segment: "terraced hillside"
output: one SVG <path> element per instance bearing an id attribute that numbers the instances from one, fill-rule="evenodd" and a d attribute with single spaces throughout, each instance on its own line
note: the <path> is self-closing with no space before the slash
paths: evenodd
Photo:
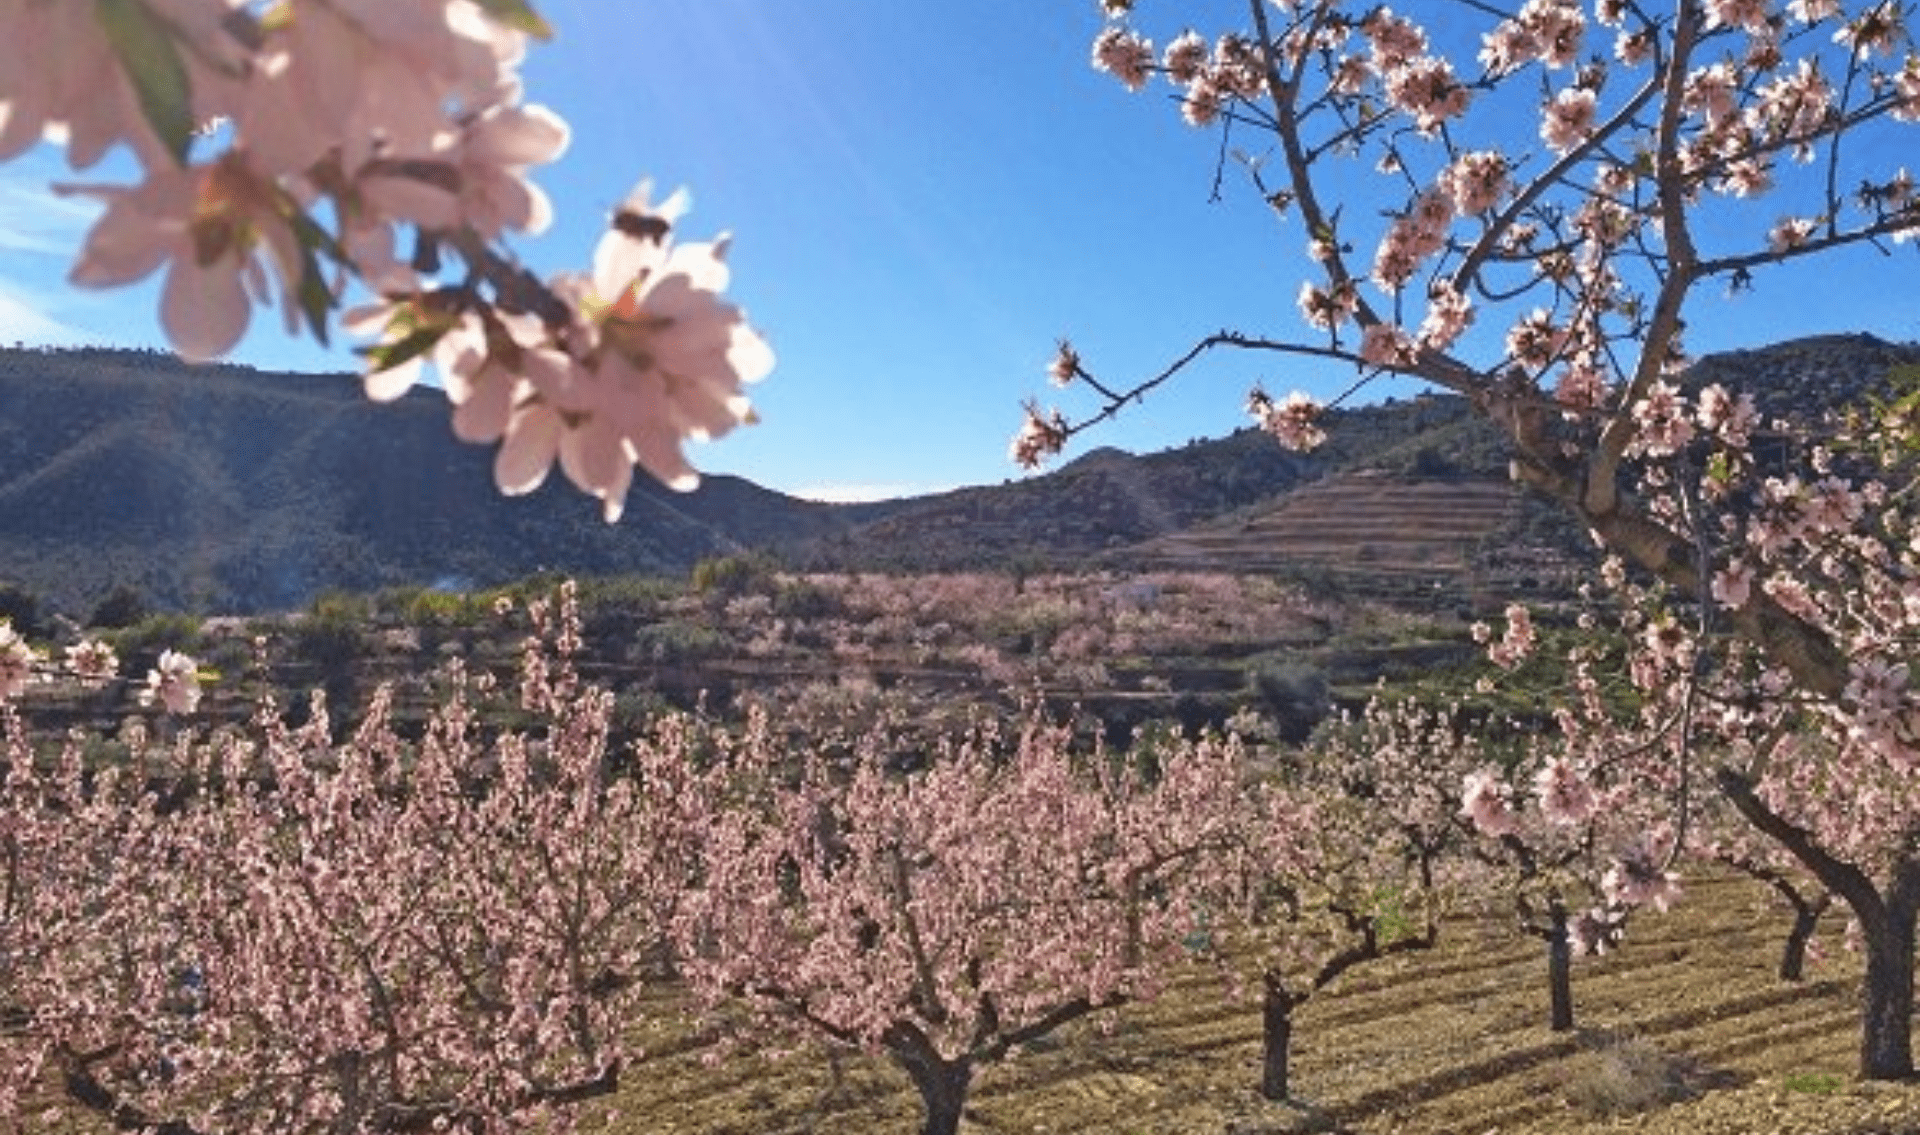
<path id="1" fill-rule="evenodd" d="M 1311 567 L 1340 573 L 1345 584 L 1365 583 L 1382 590 L 1420 586 L 1448 588 L 1489 584 L 1550 586 L 1573 566 L 1564 546 L 1528 536 L 1528 507 L 1520 491 L 1507 481 L 1481 478 L 1417 478 L 1370 470 L 1336 475 L 1285 496 L 1269 508 L 1229 521 L 1199 526 L 1153 539 L 1128 550 L 1144 564 L 1159 568 L 1197 568 L 1241 572 L 1289 572 Z"/>

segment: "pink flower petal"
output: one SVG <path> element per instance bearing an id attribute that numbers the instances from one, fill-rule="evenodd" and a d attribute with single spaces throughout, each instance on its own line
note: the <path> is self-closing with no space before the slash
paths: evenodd
<path id="1" fill-rule="evenodd" d="M 168 271 L 161 301 L 161 322 L 177 351 L 189 361 L 204 361 L 224 355 L 240 340 L 246 328 L 251 308 L 241 280 L 240 265 L 233 257 L 222 257 L 211 265 L 201 266 L 189 255 L 175 257 Z"/>
<path id="2" fill-rule="evenodd" d="M 131 192 L 111 190 L 91 192 L 81 187 L 56 186 L 57 192 L 102 197 L 108 202 L 106 210 L 94 224 L 68 279 L 76 285 L 91 287 L 108 287 L 129 283 L 151 274 L 174 252 L 183 236 L 183 221 L 157 219 Z"/>
<path id="3" fill-rule="evenodd" d="M 548 163 L 558 158 L 568 145 L 570 136 L 567 123 L 544 106 L 529 105 L 522 107 L 504 107 L 493 110 L 473 129 L 468 141 L 468 160 L 508 167 Z"/>
<path id="4" fill-rule="evenodd" d="M 662 422 L 627 437 L 628 442 L 634 447 L 635 459 L 646 471 L 671 489 L 684 492 L 697 489 L 700 477 L 682 453 L 678 436 Z"/>
<path id="5" fill-rule="evenodd" d="M 774 368 L 776 359 L 774 353 L 764 339 L 745 323 L 744 321 L 733 325 L 728 353 L 728 361 L 738 375 L 741 381 L 746 383 L 757 382 L 766 377 Z"/>
<path id="6" fill-rule="evenodd" d="M 513 415 L 495 461 L 494 473 L 497 486 L 505 495 L 523 495 L 537 488 L 544 482 L 558 449 L 565 424 L 545 405 L 535 404 L 522 408 Z"/>
<path id="7" fill-rule="evenodd" d="M 487 366 L 477 373 L 468 385 L 467 397 L 457 405 L 452 416 L 453 433 L 462 441 L 478 443 L 492 442 L 504 434 L 511 420 L 514 392 L 519 383 L 514 377 L 493 366 Z"/>
<path id="8" fill-rule="evenodd" d="M 629 463 L 619 435 L 603 418 L 597 417 L 568 432 L 561 439 L 559 453 L 564 473 L 582 490 L 596 496 L 604 495 L 605 490 L 619 479 L 620 473 Z"/>
<path id="9" fill-rule="evenodd" d="M 371 371 L 364 376 L 364 389 L 367 397 L 376 402 L 391 402 L 403 396 L 413 386 L 420 376 L 422 361 L 418 356 L 380 371 Z"/>

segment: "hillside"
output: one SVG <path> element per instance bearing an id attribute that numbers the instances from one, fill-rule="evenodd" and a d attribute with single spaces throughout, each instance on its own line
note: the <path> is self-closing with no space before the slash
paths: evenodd
<path id="1" fill-rule="evenodd" d="M 1504 439 L 1456 396 L 1431 395 L 1332 412 L 1326 418 L 1327 445 L 1309 455 L 1288 453 L 1254 428 L 1145 456 L 1097 447 L 1043 477 L 897 502 L 885 517 L 811 543 L 796 558 L 808 566 L 843 569 L 946 570 L 1008 566 L 1061 567 L 1090 562 L 1121 568 L 1183 568 L 1285 573 L 1313 580 L 1336 580 L 1345 591 L 1405 597 L 1422 588 L 1521 591 L 1552 587 L 1591 547 L 1571 518 L 1509 484 Z M 1693 389 L 1714 381 L 1754 394 L 1763 415 L 1805 418 L 1884 390 L 1890 369 L 1920 364 L 1920 345 L 1887 343 L 1869 334 L 1820 336 L 1702 358 L 1682 380 Z"/>
<path id="2" fill-rule="evenodd" d="M 808 545 L 802 561 L 814 567 L 913 570 L 975 569 L 1016 563 L 1062 567 L 1105 553 L 1116 563 L 1125 563 L 1133 546 L 1273 501 L 1343 470 L 1379 468 L 1430 476 L 1493 475 L 1507 464 L 1497 433 L 1472 417 L 1463 399 L 1444 397 L 1422 398 L 1330 413 L 1327 444 L 1311 454 L 1289 453 L 1256 428 L 1138 457 L 1113 448 L 1094 449 L 1044 476 L 901 501 L 884 517 Z"/>
<path id="3" fill-rule="evenodd" d="M 1546 585 L 1585 550 L 1571 523 L 1507 485 L 1502 440 L 1457 397 L 1428 396 L 1329 413 L 1329 444 L 1311 455 L 1290 454 L 1254 429 L 1147 455 L 1097 448 L 1044 475 L 916 498 L 846 506 L 799 500 L 730 476 L 711 476 L 691 495 L 637 479 L 622 523 L 611 526 L 557 475 L 528 498 L 501 499 L 491 487 L 491 451 L 452 438 L 441 394 L 422 388 L 390 407 L 368 404 L 352 375 L 273 375 L 235 366 L 192 367 L 156 352 L 0 350 L 0 581 L 26 588 L 57 609 L 80 615 L 117 585 L 133 586 L 155 607 L 243 613 L 301 607 L 321 592 L 390 586 L 485 586 L 546 569 L 577 574 L 684 574 L 702 558 L 762 550 L 799 569 L 877 571 L 1155 566 L 1339 576 L 1344 584 L 1409 595 L 1424 587 Z M 1890 344 L 1867 335 L 1832 335 L 1701 359 L 1689 378 L 1754 390 L 1765 413 L 1807 415 L 1881 389 L 1892 366 L 1920 364 L 1920 346 Z"/>
<path id="4" fill-rule="evenodd" d="M 1337 473 L 1236 517 L 1206 523 L 1148 540 L 1125 550 L 1121 558 L 1137 568 L 1182 568 L 1287 575 L 1339 584 L 1343 594 L 1382 598 L 1411 597 L 1428 592 L 1475 597 L 1558 589 L 1578 567 L 1580 551 L 1572 531 L 1543 503 L 1530 500 L 1508 481 L 1480 474 L 1426 478 L 1374 468 Z"/>
<path id="5" fill-rule="evenodd" d="M 791 498 L 731 477 L 711 477 L 696 494 L 676 494 L 644 479 L 637 481 L 621 524 L 610 526 L 557 476 L 525 499 L 503 499 L 492 489 L 490 448 L 459 444 L 451 435 L 439 392 L 422 389 L 391 406 L 370 405 L 349 376 L 273 376 L 238 367 L 189 367 L 163 354 L 111 351 L 0 353 L 0 574 L 74 610 L 118 584 L 132 584 L 160 606 L 252 612 L 301 605 L 325 589 L 363 589 L 401 583 L 488 584 L 546 568 L 576 572 L 681 573 L 702 557 L 791 543 L 848 524 L 858 512 Z"/>

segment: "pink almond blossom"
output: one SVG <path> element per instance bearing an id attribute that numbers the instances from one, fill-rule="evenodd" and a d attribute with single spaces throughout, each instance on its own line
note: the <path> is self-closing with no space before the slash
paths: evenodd
<path id="1" fill-rule="evenodd" d="M 1516 831 L 1516 818 L 1509 802 L 1511 792 L 1498 772 L 1491 768 L 1483 768 L 1467 775 L 1463 789 L 1461 816 L 1469 820 L 1481 835 L 1496 838 Z"/>
<path id="2" fill-rule="evenodd" d="M 1402 328 L 1395 324 L 1377 322 L 1365 328 L 1359 353 L 1364 361 L 1377 367 L 1392 368 L 1410 366 L 1418 360 L 1419 348 L 1414 339 Z"/>
<path id="3" fill-rule="evenodd" d="M 124 65 L 105 32 L 95 4 L 12 1 L 0 5 L 0 161 L 15 156 L 44 137 L 63 142 L 70 167 L 81 170 L 96 164 L 115 144 L 126 143 L 147 170 L 158 171 L 175 165 L 174 157 L 149 125 Z M 245 0 L 145 0 L 152 13 L 171 33 L 197 111 L 202 119 L 218 112 L 212 96 L 230 86 L 222 72 L 243 67 L 240 45 L 224 30 L 223 21 Z"/>
<path id="4" fill-rule="evenodd" d="M 352 174 L 373 159 L 429 159 L 459 118 L 518 99 L 518 83 L 511 70 L 524 52 L 524 35 L 484 17 L 478 6 L 434 0 L 302 0 L 273 26 L 262 49 L 262 64 L 234 113 L 237 131 L 248 141 L 263 169 L 298 175 L 337 147 L 341 165 Z"/>
<path id="5" fill-rule="evenodd" d="M 1296 452 L 1310 452 L 1325 442 L 1326 434 L 1317 422 L 1325 409 L 1318 401 L 1301 391 L 1292 391 L 1283 402 L 1276 404 L 1261 390 L 1257 388 L 1249 395 L 1248 410 L 1261 428 L 1273 436 L 1283 448 Z"/>
<path id="6" fill-rule="evenodd" d="M 1463 153 L 1440 174 L 1440 184 L 1450 196 L 1456 209 L 1463 215 L 1479 215 L 1494 207 L 1509 191 L 1511 184 L 1511 166 L 1506 156 L 1499 151 L 1487 150 Z"/>
<path id="7" fill-rule="evenodd" d="M 1030 402 L 1025 407 L 1024 423 L 1010 445 L 1010 457 L 1017 464 L 1026 469 L 1036 468 L 1048 458 L 1062 449 L 1067 439 L 1067 426 L 1063 415 L 1056 409 L 1043 412 L 1037 404 Z"/>
<path id="8" fill-rule="evenodd" d="M 1162 56 L 1162 66 L 1169 80 L 1176 84 L 1184 85 L 1191 82 L 1197 77 L 1209 56 L 1209 50 L 1205 39 L 1192 29 L 1188 29 L 1168 44 Z"/>
<path id="9" fill-rule="evenodd" d="M 235 151 L 210 164 L 154 170 L 138 187 L 62 187 L 62 191 L 103 199 L 107 208 L 90 232 L 69 278 L 76 284 L 93 287 L 117 286 L 145 277 L 164 265 L 168 268 L 161 298 L 161 322 L 176 349 L 189 360 L 207 360 L 224 354 L 236 344 L 248 325 L 252 300 L 270 297 L 270 275 L 284 299 L 293 295 L 303 261 L 285 215 L 290 205 L 284 194 L 249 165 L 246 154 Z"/>
<path id="10" fill-rule="evenodd" d="M 86 685 L 99 685 L 116 676 L 119 668 L 118 656 L 110 645 L 100 639 L 86 638 L 69 645 L 65 651 L 65 669 Z"/>
<path id="11" fill-rule="evenodd" d="M 1145 87 L 1154 63 L 1154 48 L 1151 42 L 1123 26 L 1111 25 L 1102 30 L 1096 38 L 1092 48 L 1092 65 L 1097 70 L 1112 74 L 1130 91 L 1139 91 Z"/>
<path id="12" fill-rule="evenodd" d="M 1535 778 L 1535 793 L 1543 815 L 1552 823 L 1569 827 L 1584 823 L 1593 816 L 1599 804 L 1598 797 L 1589 783 L 1565 757 L 1555 757 L 1542 766 Z"/>
<path id="13" fill-rule="evenodd" d="M 0 621 L 0 701 L 10 700 L 19 696 L 34 679 L 34 667 L 40 656 L 13 628 L 9 622 Z"/>
<path id="14" fill-rule="evenodd" d="M 1544 108 L 1539 134 L 1543 141 L 1557 153 L 1565 154 L 1592 134 L 1596 124 L 1597 97 L 1592 90 L 1580 86 L 1559 91 Z"/>
<path id="15" fill-rule="evenodd" d="M 1430 287 L 1427 313 L 1418 329 L 1416 337 L 1419 348 L 1444 352 L 1473 324 L 1475 313 L 1471 299 L 1447 282 L 1439 281 Z"/>
<path id="16" fill-rule="evenodd" d="M 197 662 L 188 655 L 170 649 L 162 652 L 154 668 L 148 672 L 146 688 L 140 692 L 141 704 L 150 706 L 159 703 L 168 713 L 183 715 L 195 712 L 202 695 Z"/>
<path id="17" fill-rule="evenodd" d="M 1663 913 L 1680 896 L 1679 877 L 1660 866 L 1648 848 L 1636 847 L 1622 852 L 1602 876 L 1601 887 L 1609 901 L 1630 907 L 1651 906 Z"/>
<path id="18" fill-rule="evenodd" d="M 426 156 L 411 163 L 372 162 L 362 168 L 357 184 L 363 202 L 380 218 L 403 221 L 429 229 L 452 230 L 464 225 L 488 240 L 509 230 L 538 235 L 552 222 L 552 205 L 544 193 L 527 176 L 531 167 L 557 160 L 569 142 L 568 125 L 543 106 L 493 106 L 463 122 L 458 130 L 441 135 Z M 444 170 L 444 177 L 413 174 L 417 162 L 425 162 L 430 170 Z"/>

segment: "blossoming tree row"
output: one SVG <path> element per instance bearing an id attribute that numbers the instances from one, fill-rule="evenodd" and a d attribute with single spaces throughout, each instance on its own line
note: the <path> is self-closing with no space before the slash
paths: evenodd
<path id="1" fill-rule="evenodd" d="M 454 663 L 435 676 L 443 700 L 422 727 L 403 727 L 382 691 L 355 722 L 336 722 L 319 698 L 297 728 L 265 692 L 248 727 L 194 728 L 194 663 L 152 671 L 148 693 L 177 727 L 104 739 L 35 737 L 8 691 L 0 853 L 8 881 L 0 916 L 0 1119 L 89 1110 L 119 1125 L 192 1133 L 563 1128 L 620 1086 L 637 1027 L 663 1002 L 650 989 L 671 984 L 726 1021 L 866 1049 L 891 1059 L 918 1088 L 927 1135 L 956 1131 L 977 1072 L 1066 1025 L 1155 995 L 1181 966 L 1207 966 L 1260 996 L 1263 1093 L 1286 1099 L 1294 1010 L 1358 965 L 1436 944 L 1440 915 L 1468 895 L 1587 882 L 1613 916 L 1662 897 L 1659 878 L 1636 892 L 1635 812 L 1616 808 L 1562 760 L 1541 770 L 1543 820 L 1522 825 L 1488 787 L 1499 775 L 1450 713 L 1378 704 L 1301 752 L 1251 751 L 1239 738 L 1158 736 L 1113 753 L 1036 714 L 942 734 L 913 723 L 751 715 L 743 724 L 669 715 L 634 737 L 613 734 L 610 694 L 581 680 L 571 587 L 551 599 L 502 606 L 529 629 L 513 682 Z M 1468 852 L 1470 825 L 1517 848 L 1573 840 L 1584 858 L 1521 874 Z"/>

